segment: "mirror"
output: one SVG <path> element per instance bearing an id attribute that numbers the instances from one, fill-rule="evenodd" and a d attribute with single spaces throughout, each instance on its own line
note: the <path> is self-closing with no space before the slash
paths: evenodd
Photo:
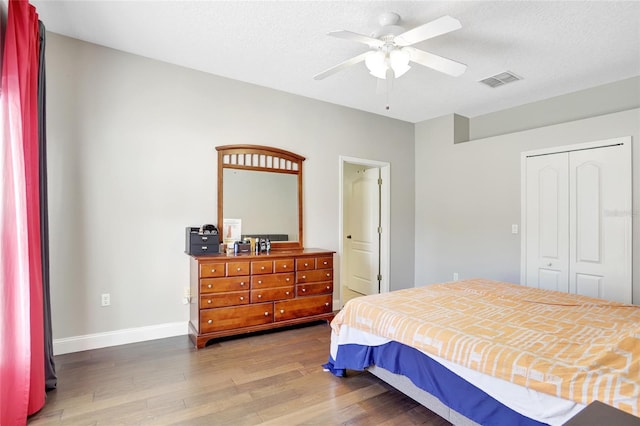
<path id="1" fill-rule="evenodd" d="M 272 250 L 299 249 L 303 247 L 302 236 L 302 163 L 305 158 L 296 154 L 275 148 L 255 145 L 231 145 L 216 147 L 218 154 L 218 225 L 222 241 L 239 239 L 244 236 L 270 238 Z"/>

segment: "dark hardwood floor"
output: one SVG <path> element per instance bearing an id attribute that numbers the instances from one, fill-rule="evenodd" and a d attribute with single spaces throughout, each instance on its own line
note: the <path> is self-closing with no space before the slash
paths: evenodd
<path id="1" fill-rule="evenodd" d="M 171 338 L 55 356 L 59 388 L 48 393 L 46 407 L 29 419 L 29 424 L 102 425 L 254 425 L 258 424 L 281 425 L 449 425 L 449 423 L 368 373 L 352 372 L 345 378 L 338 378 L 322 370 L 321 364 L 327 361 L 330 339 L 330 328 L 325 322 L 309 326 L 215 341 L 204 349 L 196 351 L 186 336 Z"/>

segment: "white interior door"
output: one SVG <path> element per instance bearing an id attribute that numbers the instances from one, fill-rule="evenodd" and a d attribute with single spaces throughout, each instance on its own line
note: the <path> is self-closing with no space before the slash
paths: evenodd
<path id="1" fill-rule="evenodd" d="M 539 288 L 567 292 L 569 288 L 568 278 L 569 274 L 569 233 L 568 152 L 550 155 L 542 155 L 528 158 L 526 162 L 526 220 L 525 227 L 527 260 L 526 265 L 526 285 Z"/>
<path id="2" fill-rule="evenodd" d="M 631 265 L 631 230 L 625 213 L 631 211 L 631 178 L 630 159 L 619 146 L 601 148 L 571 152 L 569 161 L 570 185 L 570 220 L 572 224 L 570 232 L 569 292 L 628 303 L 632 302 Z"/>
<path id="3" fill-rule="evenodd" d="M 380 203 L 379 186 L 380 168 L 371 168 L 362 171 L 353 181 L 351 185 L 351 195 L 349 213 L 349 228 L 350 236 L 347 240 L 349 255 L 347 285 L 349 289 L 365 295 L 379 293 L 378 277 L 380 261 L 380 235 L 378 231 L 380 224 Z"/>
<path id="4" fill-rule="evenodd" d="M 631 141 L 629 137 L 561 148 L 562 152 L 523 153 L 524 178 L 523 189 L 523 210 L 524 214 L 523 269 L 522 283 L 529 286 L 557 290 L 627 303 L 632 303 L 632 242 Z"/>

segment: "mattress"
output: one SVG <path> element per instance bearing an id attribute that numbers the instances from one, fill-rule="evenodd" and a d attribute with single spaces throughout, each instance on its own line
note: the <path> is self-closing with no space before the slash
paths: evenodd
<path id="1" fill-rule="evenodd" d="M 557 411 L 569 415 L 596 399 L 638 416 L 640 390 L 640 309 L 636 306 L 487 280 L 475 279 L 404 290 L 354 299 L 348 303 L 332 322 L 336 346 L 351 343 L 374 346 L 394 341 L 419 350 L 458 374 L 476 375 L 480 384 L 495 379 L 501 388 L 505 382 L 522 390 L 523 401 L 514 405 L 526 405 L 535 398 L 551 398 L 566 405 Z M 556 420 L 546 418 L 541 421 L 553 424 Z M 338 355 L 334 347 L 332 356 Z"/>

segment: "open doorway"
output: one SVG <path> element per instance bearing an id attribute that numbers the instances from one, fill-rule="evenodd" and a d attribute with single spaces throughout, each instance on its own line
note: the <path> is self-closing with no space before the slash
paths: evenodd
<path id="1" fill-rule="evenodd" d="M 390 163 L 347 157 L 340 157 L 340 188 L 339 255 L 341 260 L 339 294 L 341 307 L 350 299 L 363 295 L 388 292 L 389 288 L 390 182 Z"/>

